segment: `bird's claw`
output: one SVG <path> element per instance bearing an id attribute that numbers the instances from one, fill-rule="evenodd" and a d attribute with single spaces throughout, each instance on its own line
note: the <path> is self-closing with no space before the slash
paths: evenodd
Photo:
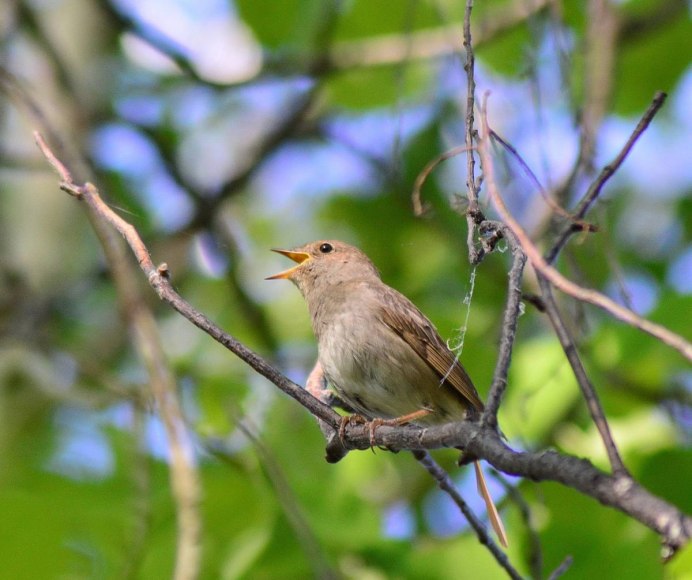
<path id="1" fill-rule="evenodd" d="M 351 425 L 364 424 L 368 423 L 367 419 L 362 416 L 358 414 L 352 414 L 347 416 L 342 417 L 341 420 L 338 433 L 340 439 L 343 443 L 345 439 L 345 434 L 347 426 Z"/>
<path id="2" fill-rule="evenodd" d="M 343 444 L 347 426 L 353 424 L 367 424 L 369 432 L 369 439 L 371 450 L 377 447 L 375 438 L 377 429 L 382 425 L 395 426 L 400 426 L 424 417 L 432 412 L 427 409 L 423 409 L 393 419 L 375 418 L 369 420 L 358 414 L 353 414 L 342 417 L 338 433 Z"/>
<path id="3" fill-rule="evenodd" d="M 369 436 L 370 448 L 374 451 L 375 446 L 376 448 L 375 436 L 377 428 L 382 425 L 387 423 L 387 420 L 380 418 L 374 418 L 368 423 L 369 429 Z"/>

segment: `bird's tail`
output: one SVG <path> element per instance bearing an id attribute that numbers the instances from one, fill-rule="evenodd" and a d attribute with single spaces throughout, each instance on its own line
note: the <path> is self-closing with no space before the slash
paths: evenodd
<path id="1" fill-rule="evenodd" d="M 506 548 L 508 546 L 508 542 L 505 530 L 502 521 L 490 494 L 480 465 L 480 461 L 474 461 L 478 492 L 484 500 L 490 522 L 502 546 Z"/>

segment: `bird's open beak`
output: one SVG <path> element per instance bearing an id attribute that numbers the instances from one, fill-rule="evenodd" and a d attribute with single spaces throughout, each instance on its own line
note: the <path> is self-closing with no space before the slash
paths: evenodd
<path id="1" fill-rule="evenodd" d="M 285 279 L 290 278 L 291 274 L 304 262 L 310 258 L 310 253 L 280 249 L 273 249 L 271 250 L 289 258 L 297 263 L 297 265 L 279 273 L 265 278 L 266 280 L 281 279 Z"/>

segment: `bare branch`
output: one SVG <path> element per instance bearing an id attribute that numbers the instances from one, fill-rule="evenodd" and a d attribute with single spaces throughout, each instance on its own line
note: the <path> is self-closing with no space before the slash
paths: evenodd
<path id="1" fill-rule="evenodd" d="M 568 571 L 572 564 L 573 560 L 572 556 L 567 555 L 558 567 L 552 572 L 548 578 L 548 580 L 556 580 Z"/>
<path id="2" fill-rule="evenodd" d="M 648 127 L 654 117 L 663 105 L 667 97 L 666 93 L 659 91 L 655 94 L 652 102 L 643 115 L 632 133 L 614 160 L 604 167 L 577 206 L 572 216 L 571 220 L 582 220 L 601 192 L 603 187 L 620 167 L 641 135 Z M 545 255 L 546 264 L 552 264 L 570 237 L 577 231 L 583 231 L 579 228 L 575 228 L 575 222 L 573 221 L 564 226 L 553 246 Z"/>
<path id="3" fill-rule="evenodd" d="M 484 137 L 479 141 L 479 152 L 483 165 L 485 178 L 488 184 L 488 191 L 495 207 L 503 220 L 511 229 L 518 239 L 533 267 L 550 281 L 555 287 L 579 300 L 592 304 L 606 311 L 616 318 L 651 335 L 677 350 L 689 360 L 692 360 L 692 344 L 679 335 L 660 325 L 643 318 L 627 308 L 622 306 L 603 294 L 594 290 L 581 287 L 564 276 L 550 265 L 542 255 L 524 230 L 509 212 L 500 194 L 495 182 L 492 163 L 488 145 L 488 131 L 487 120 L 483 114 L 482 119 Z"/>
<path id="4" fill-rule="evenodd" d="M 500 346 L 492 383 L 488 394 L 485 408 L 481 420 L 483 424 L 497 427 L 497 414 L 501 400 L 507 385 L 507 379 L 520 311 L 522 294 L 521 290 L 522 280 L 526 257 L 519 243 L 511 230 L 501 222 L 485 222 L 481 223 L 481 230 L 489 225 L 492 229 L 500 232 L 509 244 L 512 254 L 512 266 L 509 273 L 507 300 L 504 313 Z"/>
<path id="5" fill-rule="evenodd" d="M 413 449 L 412 454 L 416 459 L 436 481 L 440 489 L 446 493 L 458 507 L 473 529 L 480 542 L 486 546 L 500 566 L 504 568 L 510 578 L 517 580 L 522 578 L 509 561 L 507 556 L 489 535 L 485 526 L 478 518 L 461 496 L 449 475 L 431 456 L 427 451 Z"/>
<path id="6" fill-rule="evenodd" d="M 134 227 L 119 216 L 102 200 L 98 191 L 93 184 L 88 183 L 82 187 L 72 183 L 62 182 L 60 187 L 86 203 L 98 217 L 111 225 L 124 237 L 134 254 L 149 283 L 163 301 L 170 305 L 196 326 L 205 332 L 232 352 L 251 367 L 305 407 L 315 416 L 323 420 L 336 429 L 340 423 L 339 415 L 282 374 L 253 351 L 222 330 L 201 313 L 195 309 L 179 296 L 170 283 L 168 267 L 165 263 L 155 266 L 146 247 Z M 42 142 L 41 138 L 37 135 L 37 141 Z"/>
<path id="7" fill-rule="evenodd" d="M 461 146 L 450 149 L 427 163 L 423 169 L 418 175 L 415 181 L 412 196 L 413 211 L 416 216 L 420 216 L 425 213 L 426 208 L 421 199 L 421 191 L 422 187 L 427 180 L 430 174 L 439 164 L 468 150 L 467 146 Z"/>
<path id="8" fill-rule="evenodd" d="M 604 411 L 594 387 L 590 380 L 582 363 L 573 338 L 563 320 L 554 297 L 550 284 L 546 278 L 539 273 L 538 277 L 542 292 L 542 300 L 549 318 L 572 369 L 583 396 L 592 419 L 598 430 L 605 447 L 613 473 L 617 475 L 630 475 L 620 455 L 611 433 Z"/>
<path id="9" fill-rule="evenodd" d="M 463 43 L 466 53 L 464 68 L 466 72 L 467 82 L 465 125 L 465 141 L 467 156 L 467 173 L 466 182 L 467 196 L 469 205 L 466 213 L 467 223 L 467 243 L 469 260 L 472 265 L 479 263 L 483 257 L 484 253 L 476 247 L 475 241 L 476 227 L 484 218 L 478 203 L 478 193 L 480 186 L 476 183 L 475 172 L 475 151 L 474 142 L 476 135 L 474 124 L 475 94 L 475 60 L 471 32 L 471 16 L 473 5 L 473 0 L 466 0 L 463 27 Z"/>

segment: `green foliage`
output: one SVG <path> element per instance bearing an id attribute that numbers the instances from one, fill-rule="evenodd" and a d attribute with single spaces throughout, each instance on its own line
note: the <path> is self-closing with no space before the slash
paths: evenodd
<path id="1" fill-rule="evenodd" d="M 605 509 L 600 504 L 573 491 L 554 484 L 543 484 L 541 491 L 547 512 L 545 524 L 541 532 L 547 569 L 555 569 L 569 554 L 574 560 L 568 572 L 579 579 L 607 566 L 607 574 L 614 578 L 662 578 L 663 567 L 658 560 L 660 546 L 655 535 L 639 524 L 630 520 L 623 515 L 611 509 Z M 607 564 L 603 553 L 607 552 Z"/>
<path id="2" fill-rule="evenodd" d="M 317 18 L 320 14 L 319 7 L 321 3 L 315 0 L 291 0 L 282 4 L 280 18 L 275 11 L 276 5 L 270 1 L 240 0 L 237 4 L 240 14 L 262 45 L 272 49 L 291 48 L 306 48 L 310 37 L 308 31 L 316 26 Z"/>

